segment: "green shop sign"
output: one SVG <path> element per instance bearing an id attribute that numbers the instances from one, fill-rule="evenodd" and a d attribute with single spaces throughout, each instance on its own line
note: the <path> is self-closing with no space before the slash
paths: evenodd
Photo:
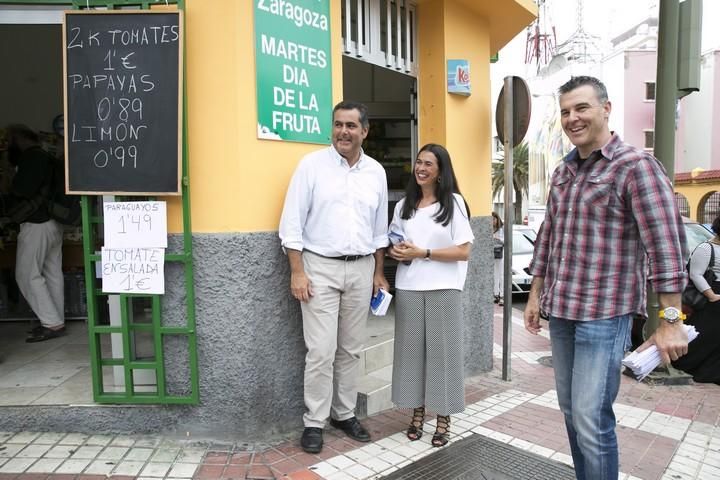
<path id="1" fill-rule="evenodd" d="M 254 6 L 258 124 L 258 138 L 328 144 L 330 140 L 332 119 L 332 84 L 329 0 L 255 0 Z"/>

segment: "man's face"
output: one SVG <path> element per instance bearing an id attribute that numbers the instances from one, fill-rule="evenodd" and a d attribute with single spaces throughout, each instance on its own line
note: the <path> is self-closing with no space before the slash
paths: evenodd
<path id="1" fill-rule="evenodd" d="M 339 109 L 334 114 L 332 140 L 333 145 L 340 155 L 352 162 L 358 159 L 362 144 L 368 133 L 368 129 L 362 126 L 360 119 L 360 112 L 356 109 L 349 110 Z"/>
<path id="2" fill-rule="evenodd" d="M 581 157 L 586 158 L 595 150 L 599 149 L 609 140 L 610 134 L 608 123 L 608 119 L 611 109 L 611 105 L 609 101 L 601 103 L 592 85 L 584 85 L 560 96 L 561 121 L 563 130 L 573 144 L 577 147 Z"/>

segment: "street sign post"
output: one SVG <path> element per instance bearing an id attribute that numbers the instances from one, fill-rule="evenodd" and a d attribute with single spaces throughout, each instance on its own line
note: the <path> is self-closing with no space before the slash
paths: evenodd
<path id="1" fill-rule="evenodd" d="M 514 210 L 511 206 L 513 202 L 513 148 L 521 142 L 527 131 L 530 119 L 531 105 L 531 99 L 529 89 L 526 83 L 522 78 L 515 76 L 509 76 L 504 78 L 504 86 L 500 93 L 496 108 L 496 127 L 499 137 L 504 145 L 504 248 L 503 280 L 504 284 L 503 329 L 503 379 L 507 381 L 511 380 L 510 369 L 512 299 L 512 241 L 514 217 Z"/>

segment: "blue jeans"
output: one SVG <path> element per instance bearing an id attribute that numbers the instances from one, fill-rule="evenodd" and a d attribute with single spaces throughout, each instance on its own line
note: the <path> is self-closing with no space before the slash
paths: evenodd
<path id="1" fill-rule="evenodd" d="M 553 362 L 559 406 L 564 415 L 577 480 L 617 480 L 619 469 L 617 437 L 615 431 L 616 421 L 612 406 L 619 389 L 623 354 L 629 344 L 632 318 L 629 314 L 607 319 L 587 321 L 574 321 L 550 316 L 550 332 Z"/>

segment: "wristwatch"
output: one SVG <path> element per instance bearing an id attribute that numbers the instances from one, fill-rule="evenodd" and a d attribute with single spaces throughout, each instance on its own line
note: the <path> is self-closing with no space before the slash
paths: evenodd
<path id="1" fill-rule="evenodd" d="M 671 324 L 675 323 L 679 320 L 685 320 L 687 316 L 678 309 L 674 307 L 667 307 L 659 311 L 659 318 L 663 319 L 667 322 Z"/>

